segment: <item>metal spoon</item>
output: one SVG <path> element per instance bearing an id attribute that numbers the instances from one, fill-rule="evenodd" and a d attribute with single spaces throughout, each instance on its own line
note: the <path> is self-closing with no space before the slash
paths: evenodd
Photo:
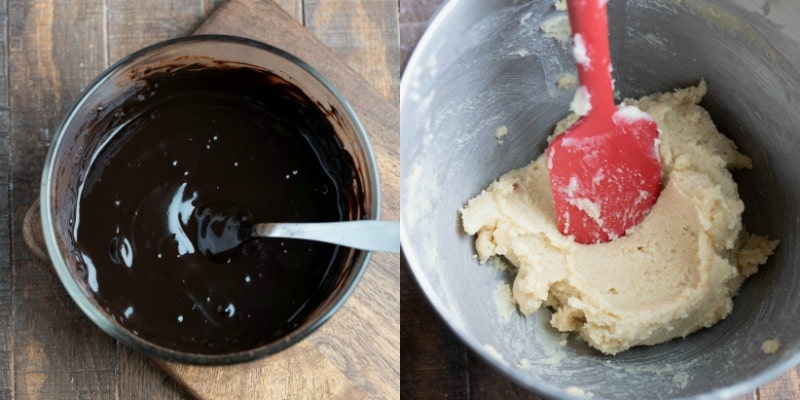
<path id="1" fill-rule="evenodd" d="M 280 238 L 310 240 L 335 244 L 369 251 L 390 252 L 400 252 L 399 222 L 395 221 L 364 220 L 333 222 L 295 223 L 254 223 L 250 211 L 237 204 L 226 202 L 216 202 L 197 207 L 193 213 L 193 217 L 188 229 L 196 232 L 196 244 L 199 251 L 214 261 L 223 263 L 240 255 L 243 247 L 251 240 L 258 237 L 269 238 Z"/>
<path id="2" fill-rule="evenodd" d="M 313 223 L 260 223 L 253 225 L 252 236 L 263 237 L 301 239 L 325 242 L 370 251 L 399 253 L 400 249 L 399 226 L 399 221 L 362 220 L 352 221 Z"/>

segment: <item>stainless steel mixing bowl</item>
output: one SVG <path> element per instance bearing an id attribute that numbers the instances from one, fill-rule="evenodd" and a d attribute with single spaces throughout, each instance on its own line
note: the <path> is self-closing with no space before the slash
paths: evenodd
<path id="1" fill-rule="evenodd" d="M 545 149 L 545 139 L 559 119 L 565 116 L 574 91 L 558 89 L 555 82 L 562 72 L 575 72 L 568 47 L 543 34 L 539 23 L 562 14 L 550 1 L 452 0 L 442 7 L 410 59 L 401 83 L 401 155 L 402 243 L 409 266 L 432 304 L 461 339 L 493 366 L 527 388 L 555 398 L 572 398 L 588 391 L 598 398 L 725 398 L 751 390 L 800 363 L 800 190 L 800 3 L 793 1 L 626 0 L 609 2 L 609 23 L 617 90 L 627 98 L 694 84 L 704 77 L 710 88 L 703 104 L 719 127 L 753 160 L 754 169 L 734 174 L 746 207 L 744 221 L 750 231 L 781 240 L 776 252 L 735 298 L 733 314 L 715 326 L 658 346 L 635 348 L 612 357 L 602 355 L 570 336 L 567 341 L 549 325 L 549 311 L 543 310 L 527 318 L 515 314 L 507 324 L 501 318 L 492 296 L 499 283 L 511 281 L 510 273 L 473 260 L 473 239 L 461 231 L 458 209 L 504 172 L 526 165 Z M 776 354 L 764 354 L 762 342 L 777 338 L 782 344 Z M 506 124 L 509 133 L 499 146 L 494 130 Z"/>

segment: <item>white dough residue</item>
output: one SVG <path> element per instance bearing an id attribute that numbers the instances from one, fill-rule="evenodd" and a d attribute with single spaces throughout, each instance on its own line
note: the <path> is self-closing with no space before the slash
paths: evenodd
<path id="1" fill-rule="evenodd" d="M 591 60 L 588 56 L 586 47 L 582 35 L 577 33 L 572 37 L 573 42 L 572 53 L 576 63 L 580 64 L 586 68 L 590 68 L 590 64 Z"/>
<path id="2" fill-rule="evenodd" d="M 780 349 L 781 345 L 780 341 L 777 339 L 771 339 L 773 340 L 768 340 L 763 342 L 761 348 L 762 352 L 766 354 L 774 354 Z"/>
<path id="3" fill-rule="evenodd" d="M 621 104 L 616 112 L 613 117 L 615 120 L 619 118 L 629 122 L 632 121 L 643 120 L 641 119 L 651 120 L 652 118 L 646 113 L 640 110 L 638 107 L 629 105 Z"/>
<path id="4" fill-rule="evenodd" d="M 506 125 L 502 125 L 496 129 L 494 134 L 498 145 L 502 145 L 504 141 L 503 142 L 503 138 L 508 134 L 508 129 Z"/>
<path id="5" fill-rule="evenodd" d="M 574 113 L 579 116 L 584 116 L 588 114 L 592 108 L 591 101 L 591 96 L 588 90 L 585 86 L 580 86 L 576 91 L 573 98 L 572 102 L 570 104 L 570 111 Z"/>
<path id="6" fill-rule="evenodd" d="M 569 41 L 571 33 L 568 17 L 565 15 L 559 15 L 546 20 L 539 24 L 539 28 L 544 34 L 544 36 L 555 39 L 555 40 L 565 46 Z"/>
<path id="7" fill-rule="evenodd" d="M 577 77 L 573 74 L 569 73 L 565 73 L 560 76 L 556 82 L 557 89 L 565 90 L 575 88 L 577 85 Z"/>
<path id="8" fill-rule="evenodd" d="M 509 284 L 503 283 L 499 283 L 495 290 L 493 295 L 496 308 L 502 322 L 507 324 L 511 319 L 511 317 L 517 307 L 511 295 L 511 288 Z"/>

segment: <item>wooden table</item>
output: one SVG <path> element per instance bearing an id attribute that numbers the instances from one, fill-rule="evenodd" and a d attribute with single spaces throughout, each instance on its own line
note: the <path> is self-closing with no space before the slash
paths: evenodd
<path id="1" fill-rule="evenodd" d="M 41 168 L 48 145 L 60 120 L 85 86 L 106 67 L 128 53 L 154 42 L 191 33 L 223 0 L 0 0 L 0 186 L 8 189 L 0 191 L 0 399 L 184 399 L 190 396 L 144 356 L 117 343 L 91 323 L 74 305 L 49 265 L 33 257 L 21 240 L 21 222 L 27 208 L 38 196 Z M 284 9 L 301 22 L 393 104 L 398 104 L 398 0 L 277 0 Z M 383 214 L 385 218 L 397 218 L 396 212 Z M 396 209 L 398 199 L 390 200 Z"/>
<path id="2" fill-rule="evenodd" d="M 542 397 L 529 393 L 498 373 L 469 351 L 441 320 L 425 298 L 404 262 L 401 269 L 401 320 L 401 397 L 405 399 L 527 399 L 536 400 Z M 401 37 L 402 65 L 406 63 L 411 51 L 425 27 L 428 20 L 442 0 L 401 0 L 400 27 Z M 780 400 L 800 399 L 800 366 L 774 381 L 738 399 L 767 400 Z"/>

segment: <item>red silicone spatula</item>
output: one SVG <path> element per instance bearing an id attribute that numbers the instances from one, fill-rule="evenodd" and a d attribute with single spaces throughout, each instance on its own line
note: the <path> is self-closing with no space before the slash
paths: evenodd
<path id="1" fill-rule="evenodd" d="M 573 235 L 577 242 L 587 244 L 609 241 L 624 235 L 627 230 L 640 222 L 646 216 L 660 194 L 662 177 L 660 161 L 659 134 L 656 123 L 646 114 L 634 107 L 624 106 L 618 109 L 614 103 L 607 24 L 606 0 L 567 0 L 573 47 L 580 85 L 570 108 L 582 117 L 570 128 L 554 140 L 547 149 L 548 165 L 551 186 L 559 230 L 566 235 Z"/>

